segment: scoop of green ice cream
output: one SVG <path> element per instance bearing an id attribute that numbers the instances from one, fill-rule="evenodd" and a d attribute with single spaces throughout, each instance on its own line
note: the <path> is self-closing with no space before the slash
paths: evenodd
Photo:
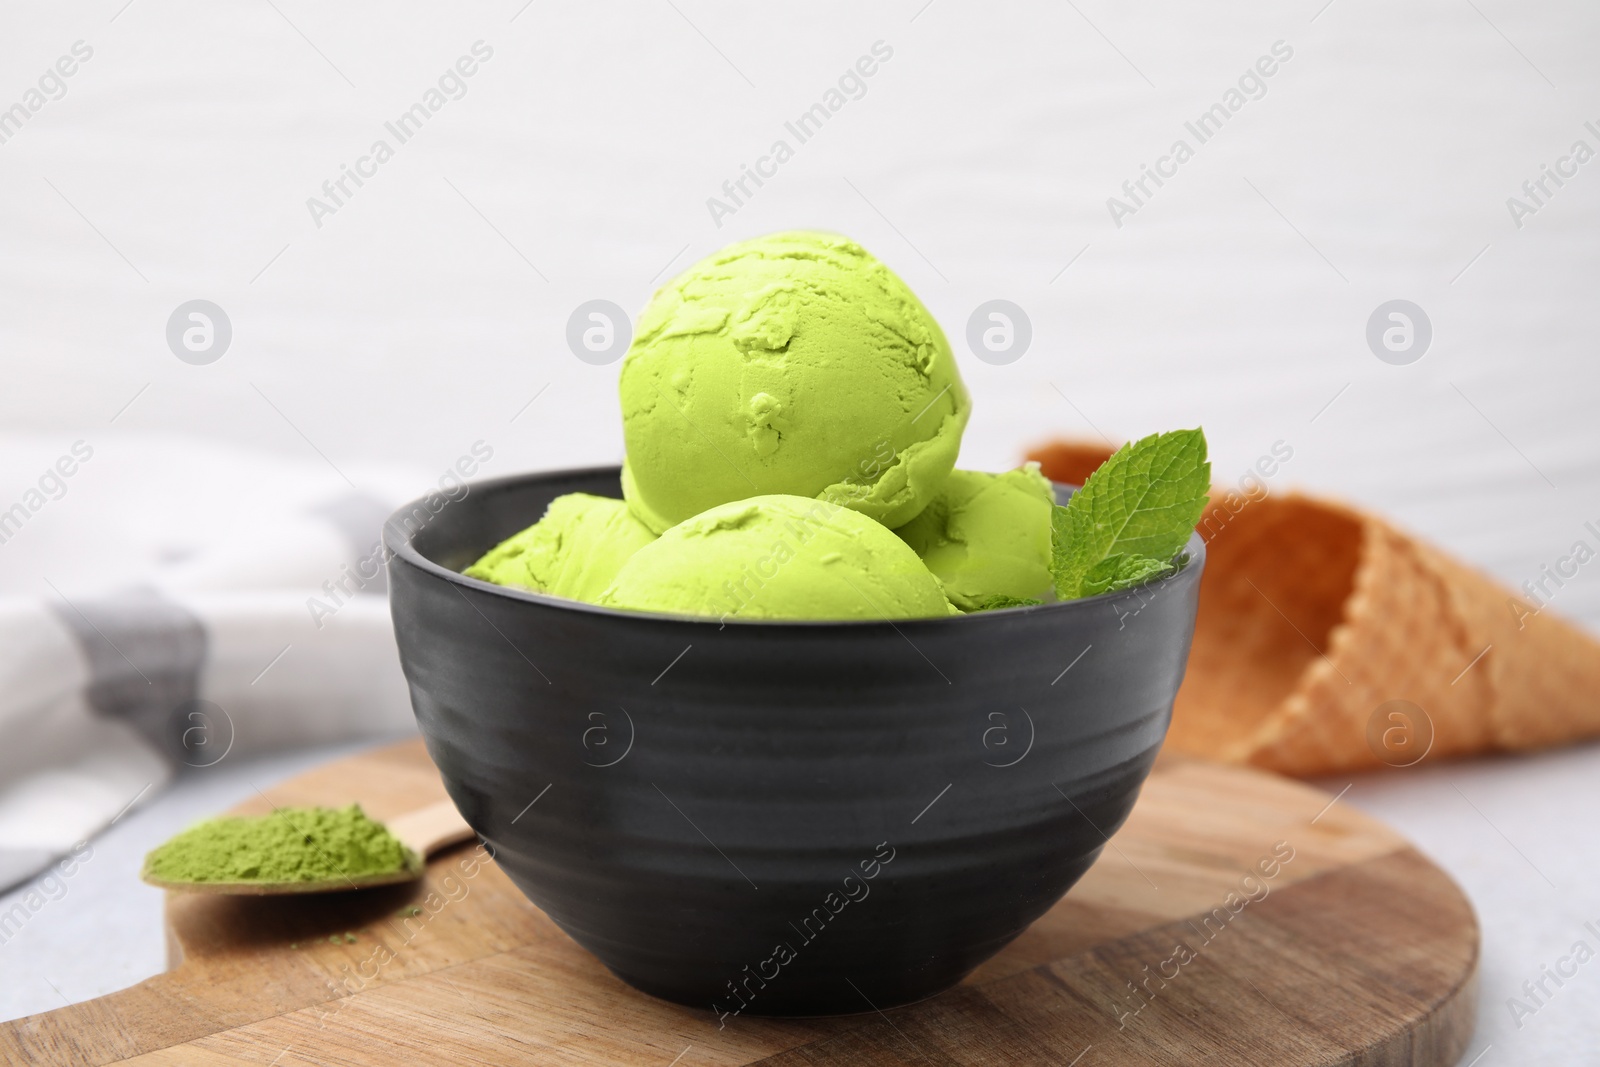
<path id="1" fill-rule="evenodd" d="M 642 314 L 619 378 L 627 455 L 624 494 L 640 519 L 656 531 L 729 501 L 766 493 L 831 499 L 891 527 L 908 522 L 932 499 L 953 467 L 971 405 L 948 343 L 932 316 L 903 282 L 860 246 L 841 236 L 811 232 L 786 232 L 737 243 L 695 264 L 656 292 Z"/>
<path id="2" fill-rule="evenodd" d="M 625 501 L 575 492 L 553 499 L 540 521 L 500 543 L 464 571 L 465 575 L 487 581 L 593 603 L 632 555 L 655 539 L 655 535 L 632 514 Z"/>
<path id="3" fill-rule="evenodd" d="M 1040 472 L 1037 462 L 1002 474 L 962 471 L 952 471 L 939 495 L 919 515 L 896 531 L 939 579 L 950 601 L 967 612 L 1003 603 L 1046 599 L 1051 588 L 1051 510 L 1055 499 L 1051 484 Z"/>
<path id="4" fill-rule="evenodd" d="M 854 511 L 811 498 L 788 495 L 764 495 L 726 503 L 681 522 L 631 557 L 599 600 L 600 604 L 636 610 L 745 619 L 873 619 L 942 616 L 954 613 L 937 582 L 915 553 L 886 527 Z"/>

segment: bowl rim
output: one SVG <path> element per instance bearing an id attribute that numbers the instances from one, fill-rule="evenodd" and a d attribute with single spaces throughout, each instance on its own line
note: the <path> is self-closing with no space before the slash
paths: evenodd
<path id="1" fill-rule="evenodd" d="M 391 564 L 396 559 L 458 588 L 549 608 L 637 622 L 718 627 L 826 629 L 833 628 L 898 630 L 909 625 L 918 628 L 974 624 L 971 619 L 995 620 L 1089 611 L 1100 605 L 1133 597 L 1147 598 L 1145 592 L 1188 581 L 1197 583 L 1206 563 L 1206 544 L 1196 528 L 1184 546 L 1189 561 L 1174 573 L 1128 589 L 1069 600 L 944 616 L 868 619 L 750 619 L 629 610 L 608 607 L 511 586 L 498 585 L 454 571 L 424 556 L 412 543 L 417 531 L 408 531 L 396 520 L 426 507 L 425 500 L 439 493 L 431 492 L 402 504 L 384 521 L 381 539 Z M 479 495 L 534 481 L 574 480 L 587 477 L 621 476 L 621 465 L 526 471 L 463 483 L 468 493 L 447 502 L 447 507 L 462 503 L 478 491 Z M 1052 485 L 1075 489 L 1080 487 L 1052 481 Z"/>

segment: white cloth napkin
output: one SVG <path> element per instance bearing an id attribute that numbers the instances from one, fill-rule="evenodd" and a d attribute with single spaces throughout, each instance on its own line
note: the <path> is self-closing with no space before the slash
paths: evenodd
<path id="1" fill-rule="evenodd" d="M 180 440 L 102 436 L 97 439 L 0 438 L 0 747 L 0 890 L 20 882 L 161 789 L 175 776 L 271 749 L 398 733 L 414 728 L 393 639 L 379 546 L 380 526 L 395 506 L 432 488 L 426 473 L 335 469 L 316 459 L 301 462 Z M 74 456 L 72 476 L 39 480 L 61 455 Z"/>

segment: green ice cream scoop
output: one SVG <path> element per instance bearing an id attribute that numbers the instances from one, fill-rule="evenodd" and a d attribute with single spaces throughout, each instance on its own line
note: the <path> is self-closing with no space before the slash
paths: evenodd
<path id="1" fill-rule="evenodd" d="M 592 603 L 613 579 L 629 557 L 655 539 L 655 535 L 634 516 L 624 501 L 581 493 L 562 495 L 551 502 L 540 521 L 500 543 L 463 572 L 468 576 L 502 585 L 518 587 Z"/>
<path id="2" fill-rule="evenodd" d="M 623 475 L 624 494 L 637 515 L 656 532 L 728 501 L 769 493 L 825 498 L 892 527 L 908 522 L 932 499 L 953 467 L 971 406 L 948 343 L 935 319 L 901 280 L 861 246 L 841 236 L 797 230 L 734 244 L 697 263 L 658 290 L 642 313 L 619 379 L 627 457 Z"/>
<path id="3" fill-rule="evenodd" d="M 633 610 L 744 619 L 848 620 L 942 616 L 954 613 L 933 575 L 912 550 L 889 529 L 859 513 L 818 499 L 788 495 L 765 495 L 723 504 L 679 523 L 628 559 L 598 603 Z"/>
<path id="4" fill-rule="evenodd" d="M 1051 483 L 1041 474 L 1037 463 L 1001 474 L 953 471 L 939 494 L 919 515 L 896 531 L 939 579 L 950 602 L 967 611 L 1048 598 L 1051 587 L 1051 511 L 1055 500 Z"/>

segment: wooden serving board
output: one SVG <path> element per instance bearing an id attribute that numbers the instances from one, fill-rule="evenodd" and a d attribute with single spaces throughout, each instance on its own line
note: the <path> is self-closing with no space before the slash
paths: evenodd
<path id="1" fill-rule="evenodd" d="M 1473 1031 L 1479 936 L 1472 908 L 1449 878 L 1389 829 L 1311 787 L 1260 772 L 1163 757 L 1127 824 L 1089 873 L 1051 912 L 954 990 L 925 1002 L 883 1013 L 810 1020 L 731 1019 L 721 1030 L 713 1013 L 657 1001 L 622 984 L 530 904 L 474 845 L 435 858 L 425 884 L 303 899 L 168 895 L 170 971 L 122 992 L 0 1026 L 0 1057 L 9 1062 L 225 1065 L 561 1064 L 654 1067 L 935 1064 L 1070 1065 L 1450 1065 L 1459 1060 Z M 334 763 L 271 790 L 274 804 L 361 804 L 386 819 L 439 799 L 444 792 L 419 740 Z M 264 798 L 238 810 L 266 811 Z"/>

